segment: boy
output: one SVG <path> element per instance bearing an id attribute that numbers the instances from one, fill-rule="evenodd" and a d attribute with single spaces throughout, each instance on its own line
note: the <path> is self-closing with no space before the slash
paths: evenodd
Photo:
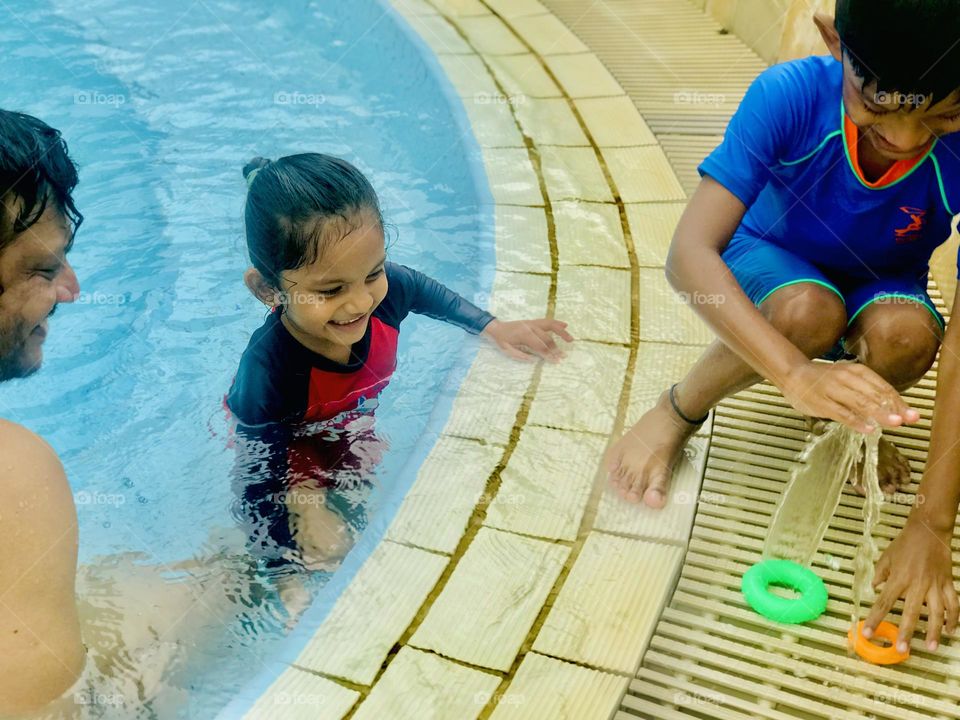
<path id="1" fill-rule="evenodd" d="M 950 546 L 960 494 L 960 450 L 946 421 L 960 414 L 960 328 L 947 329 L 925 292 L 930 253 L 949 236 L 952 217 L 960 207 L 960 118 L 960 0 L 837 0 L 836 20 L 820 14 L 814 19 L 833 57 L 810 57 L 769 68 L 754 82 L 728 128 L 723 143 L 700 165 L 702 180 L 679 223 L 665 268 L 673 288 L 692 297 L 723 297 L 725 302 L 694 307 L 719 337 L 684 378 L 662 394 L 657 404 L 608 452 L 607 463 L 614 484 L 625 499 L 662 508 L 672 468 L 685 442 L 720 400 L 767 377 L 795 408 L 808 416 L 833 419 L 861 431 L 916 422 L 920 416 L 898 394 L 925 375 L 944 340 L 929 460 L 919 491 L 926 502 L 914 506 L 904 530 L 878 561 L 875 584 L 886 584 L 864 626 L 867 638 L 900 595 L 907 596 L 897 646 L 905 651 L 924 601 L 928 608 L 927 645 L 934 650 L 944 622 L 951 633 L 957 624 L 958 600 L 953 584 Z M 909 480 L 909 467 L 891 443 L 882 442 L 880 480 L 887 491 Z M 810 360 L 828 353 L 830 360 L 853 355 L 859 363 L 820 364 Z"/>

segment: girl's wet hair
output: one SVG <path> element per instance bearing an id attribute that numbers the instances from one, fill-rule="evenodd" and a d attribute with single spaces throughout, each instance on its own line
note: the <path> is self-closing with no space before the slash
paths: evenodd
<path id="1" fill-rule="evenodd" d="M 357 168 L 342 159 L 318 153 L 305 153 L 282 157 L 274 162 L 259 156 L 249 161 L 242 169 L 249 186 L 245 209 L 246 240 L 252 264 L 272 287 L 280 288 L 280 276 L 283 271 L 296 269 L 315 262 L 334 238 L 341 238 L 353 229 L 356 215 L 364 211 L 372 212 L 382 228 L 383 221 L 378 198 L 371 184 Z"/>

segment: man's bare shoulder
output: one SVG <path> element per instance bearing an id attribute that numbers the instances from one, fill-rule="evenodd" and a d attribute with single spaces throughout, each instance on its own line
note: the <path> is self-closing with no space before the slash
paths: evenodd
<path id="1" fill-rule="evenodd" d="M 72 519 L 75 515 L 73 499 L 61 462 L 52 447 L 36 434 L 21 425 L 5 420 L 0 420 L 0 535 L 11 531 L 22 522 L 46 524 L 45 520 L 62 523 L 66 512 Z"/>
<path id="2" fill-rule="evenodd" d="M 0 590 L 5 598 L 0 610 L 0 715 L 40 707 L 59 695 L 73 683 L 83 663 L 84 652 L 80 637 L 74 594 L 78 537 L 75 505 L 63 468 L 55 451 L 36 434 L 15 423 L 0 420 L 0 543 L 6 550 L 0 558 Z"/>

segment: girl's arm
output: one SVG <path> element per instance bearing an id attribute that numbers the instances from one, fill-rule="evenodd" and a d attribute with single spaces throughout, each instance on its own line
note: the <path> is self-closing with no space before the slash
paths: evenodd
<path id="1" fill-rule="evenodd" d="M 552 337 L 553 332 L 569 342 L 574 340 L 567 332 L 565 323 L 545 318 L 507 322 L 499 320 L 440 283 L 420 272 L 401 265 L 388 264 L 388 278 L 391 294 L 403 299 L 411 312 L 425 315 L 456 325 L 469 332 L 482 335 L 498 346 L 503 353 L 517 360 L 531 361 L 537 356 L 555 361 L 563 357 Z"/>
<path id="2" fill-rule="evenodd" d="M 720 256 L 747 211 L 742 202 L 721 184 L 706 175 L 698 187 L 679 222 L 666 263 L 667 278 L 674 289 L 690 297 L 710 296 L 724 298 L 722 303 L 693 304 L 693 309 L 709 325 L 719 338 L 759 374 L 776 385 L 795 409 L 806 415 L 836 420 L 864 433 L 871 431 L 871 422 L 893 427 L 918 419 L 917 413 L 909 408 L 894 388 L 867 367 L 860 364 L 839 364 L 827 365 L 814 363 L 770 324 L 744 293 Z"/>
<path id="3" fill-rule="evenodd" d="M 864 625 L 864 635 L 869 636 L 901 596 L 906 598 L 899 630 L 898 645 L 905 650 L 913 633 L 922 606 L 926 601 L 928 613 L 926 640 L 930 649 L 935 649 L 945 622 L 947 633 L 954 633 L 958 617 L 958 597 L 954 586 L 951 545 L 960 497 L 960 447 L 952 421 L 960 415 L 960 325 L 951 321 L 947 327 L 940 354 L 936 396 L 928 457 L 914 505 L 900 534 L 890 545 L 877 564 L 874 585 L 885 584 Z M 960 313 L 960 286 L 952 306 Z"/>
<path id="4" fill-rule="evenodd" d="M 399 264 L 389 263 L 387 265 L 390 298 L 400 297 L 401 315 L 405 315 L 407 311 L 428 316 L 457 326 L 473 334 L 480 334 L 494 317 L 437 281 L 421 272 Z"/>

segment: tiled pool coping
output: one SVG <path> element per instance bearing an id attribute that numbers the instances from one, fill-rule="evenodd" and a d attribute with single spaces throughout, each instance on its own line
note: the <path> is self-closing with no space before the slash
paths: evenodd
<path id="1" fill-rule="evenodd" d="M 508 361 L 490 348 L 480 351 L 458 394 L 449 421 L 390 529 L 296 661 L 265 692 L 245 717 L 377 718 L 389 717 L 486 718 L 607 718 L 616 710 L 678 574 L 699 490 L 710 427 L 701 431 L 677 476 L 668 510 L 658 513 L 624 504 L 607 491 L 599 463 L 608 438 L 636 419 L 658 390 L 690 364 L 710 337 L 706 328 L 671 293 L 661 273 L 668 241 L 686 196 L 657 140 L 617 81 L 579 39 L 537 0 L 393 0 L 393 4 L 435 53 L 461 99 L 480 146 L 494 203 L 497 261 L 490 306 L 504 320 L 542 315 L 566 320 L 577 340 L 559 366 L 529 365 Z"/>

